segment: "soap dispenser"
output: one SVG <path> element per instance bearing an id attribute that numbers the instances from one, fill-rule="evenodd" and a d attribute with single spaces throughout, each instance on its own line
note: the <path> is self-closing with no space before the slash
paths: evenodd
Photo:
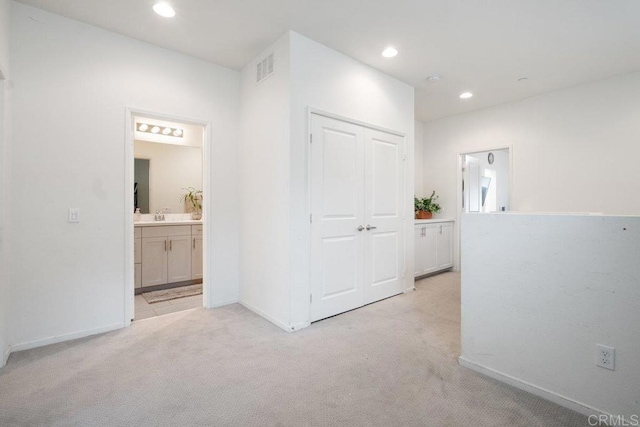
<path id="1" fill-rule="evenodd" d="M 135 209 L 134 218 L 134 222 L 137 222 L 141 220 L 142 213 L 141 215 L 140 207 Z"/>

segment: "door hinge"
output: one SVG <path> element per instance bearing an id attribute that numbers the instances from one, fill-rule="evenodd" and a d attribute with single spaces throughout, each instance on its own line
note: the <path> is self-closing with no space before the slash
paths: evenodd
<path id="1" fill-rule="evenodd" d="M 406 161 L 406 153 L 403 153 L 402 160 L 405 161 Z"/>
<path id="2" fill-rule="evenodd" d="M 310 294 L 310 303 L 312 303 L 312 294 Z"/>
<path id="3" fill-rule="evenodd" d="M 311 213 L 310 215 L 310 223 L 312 223 L 313 219 L 313 217 Z"/>
<path id="4" fill-rule="evenodd" d="M 310 134 L 310 143 L 313 143 L 313 134 Z"/>

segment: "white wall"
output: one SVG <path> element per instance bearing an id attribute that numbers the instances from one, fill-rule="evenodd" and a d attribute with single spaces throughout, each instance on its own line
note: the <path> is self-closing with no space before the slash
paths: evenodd
<path id="1" fill-rule="evenodd" d="M 527 212 L 600 212 L 612 214 L 640 214 L 640 198 L 631 196 L 640 193 L 640 177 L 635 164 L 640 155 L 640 128 L 637 121 L 640 116 L 640 72 L 579 86 L 504 105 L 425 123 L 425 189 L 433 188 L 440 194 L 445 216 L 455 216 L 458 197 L 457 176 L 457 154 L 464 152 L 482 151 L 498 147 L 511 146 L 513 150 L 513 172 L 511 210 Z"/>
<path id="2" fill-rule="evenodd" d="M 289 34 L 287 33 L 243 69 L 241 75 L 241 135 L 239 152 L 240 214 L 240 302 L 285 329 L 289 324 L 289 268 L 288 261 L 290 248 L 289 237 L 289 185 L 290 107 Z M 270 52 L 274 52 L 275 73 L 257 85 L 255 80 L 257 62 Z"/>
<path id="3" fill-rule="evenodd" d="M 419 121 L 415 121 L 414 132 L 414 194 L 419 198 L 425 197 L 431 194 L 425 194 L 427 190 L 424 187 L 424 174 L 425 176 L 424 167 L 424 123 Z"/>
<path id="4" fill-rule="evenodd" d="M 290 206 L 291 228 L 291 257 L 289 261 L 291 268 L 291 326 L 298 327 L 309 321 L 309 256 L 310 240 L 308 173 L 308 106 L 325 111 L 405 133 L 406 153 L 406 202 L 405 209 L 407 214 L 405 251 L 407 272 L 406 288 L 413 288 L 413 236 L 414 152 L 414 88 L 358 62 L 351 58 L 296 33 L 291 32 L 291 148 L 290 175 L 291 201 Z"/>
<path id="5" fill-rule="evenodd" d="M 509 214 L 466 214 L 462 220 L 462 352 L 460 363 L 583 412 L 589 412 L 588 407 L 610 414 L 627 416 L 638 415 L 640 374 L 640 287 L 637 282 L 640 275 L 640 217 Z M 596 343 L 616 348 L 615 371 L 606 370 L 595 365 Z"/>
<path id="6" fill-rule="evenodd" d="M 406 133 L 407 169 L 407 208 L 412 219 L 413 205 L 413 143 L 414 139 L 413 88 L 322 45 L 290 31 L 242 70 L 242 133 L 240 149 L 241 233 L 240 243 L 241 259 L 241 303 L 267 318 L 286 330 L 298 329 L 309 324 L 309 243 L 308 142 L 308 107 L 314 108 Z M 255 65 L 264 55 L 275 50 L 275 74 L 259 84 L 255 84 Z M 413 241 L 407 243 L 408 271 L 412 271 Z M 406 287 L 413 288 L 413 277 L 408 275 Z M 412 233 L 413 222 L 409 220 L 406 228 Z"/>
<path id="7" fill-rule="evenodd" d="M 0 367 L 4 366 L 8 352 L 6 313 L 8 308 L 7 293 L 8 280 L 6 256 L 8 247 L 6 231 L 9 225 L 8 209 L 6 203 L 8 191 L 7 178 L 9 165 L 7 160 L 8 150 L 8 143 L 10 136 L 9 126 L 10 122 L 10 98 L 7 81 L 10 73 L 9 66 L 10 20 L 12 2 L 8 0 L 0 0 L 0 7 L 0 297 Z"/>
<path id="8" fill-rule="evenodd" d="M 88 333 L 123 326 L 124 310 L 125 232 L 125 122 L 125 107 L 212 122 L 211 194 L 204 195 L 216 201 L 211 217 L 213 247 L 208 250 L 214 266 L 211 305 L 237 300 L 237 199 L 236 192 L 239 73 L 20 4 L 14 3 L 12 23 L 13 137 L 12 141 L 11 204 L 12 214 L 10 266 L 9 319 L 10 343 L 15 350 Z M 68 207 L 79 207 L 81 222 L 73 225 L 67 222 Z"/>
<path id="9" fill-rule="evenodd" d="M 201 191 L 203 187 L 202 154 L 202 149 L 196 147 L 141 141 L 135 141 L 134 148 L 135 158 L 150 159 L 149 184 L 150 213 L 154 213 L 156 210 L 169 208 L 171 213 L 185 213 L 185 205 L 180 200 L 185 192 L 184 188 L 191 187 Z"/>

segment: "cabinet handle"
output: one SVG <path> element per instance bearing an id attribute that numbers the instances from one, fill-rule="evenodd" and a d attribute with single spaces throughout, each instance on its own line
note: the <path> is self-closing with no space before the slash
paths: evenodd
<path id="1" fill-rule="evenodd" d="M 169 250 L 172 251 L 172 240 L 169 241 L 170 245 L 169 246 Z"/>
<path id="2" fill-rule="evenodd" d="M 365 227 L 367 231 L 374 229 L 378 229 L 377 228 L 376 226 L 370 226 L 368 223 L 366 227 Z"/>
<path id="3" fill-rule="evenodd" d="M 196 240 L 197 239 L 193 238 L 193 248 L 195 251 Z"/>
<path id="4" fill-rule="evenodd" d="M 442 234 L 442 226 L 439 226 L 439 233 Z"/>
<path id="5" fill-rule="evenodd" d="M 165 239 L 164 244 L 164 249 L 166 253 L 167 250 L 167 242 Z"/>

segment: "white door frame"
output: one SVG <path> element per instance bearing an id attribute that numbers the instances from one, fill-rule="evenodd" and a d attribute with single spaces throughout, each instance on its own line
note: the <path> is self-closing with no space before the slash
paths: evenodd
<path id="1" fill-rule="evenodd" d="M 513 187 L 513 145 L 507 145 L 481 149 L 477 149 L 460 152 L 456 155 L 457 166 L 456 179 L 456 228 L 457 238 L 453 239 L 458 248 L 454 249 L 454 253 L 457 253 L 457 259 L 454 260 L 454 270 L 460 271 L 461 267 L 461 241 L 460 222 L 463 211 L 462 202 L 462 191 L 464 156 L 491 151 L 508 150 L 509 156 L 509 175 L 508 179 L 509 187 L 508 191 L 509 203 L 509 208 L 511 208 Z"/>
<path id="2" fill-rule="evenodd" d="M 213 270 L 213 262 L 207 255 L 208 249 L 212 247 L 211 206 L 211 186 L 210 167 L 212 159 L 211 138 L 211 122 L 204 120 L 183 117 L 129 107 L 125 107 L 125 174 L 124 205 L 125 212 L 124 239 L 125 244 L 124 251 L 124 326 L 130 326 L 134 313 L 134 268 L 133 257 L 134 247 L 133 188 L 132 184 L 134 176 L 134 116 L 142 116 L 153 119 L 168 121 L 172 121 L 201 126 L 204 128 L 202 149 L 203 155 L 203 194 L 210 197 L 203 197 L 203 307 L 212 308 L 212 292 L 213 286 L 212 275 L 208 273 Z"/>
<path id="3" fill-rule="evenodd" d="M 311 140 L 312 130 L 312 116 L 317 115 L 333 119 L 398 136 L 403 138 L 403 147 L 402 147 L 404 159 L 403 166 L 403 184 L 404 196 L 410 193 L 411 206 L 413 204 L 413 186 L 411 192 L 408 192 L 409 181 L 407 175 L 408 145 L 406 133 L 372 124 L 368 122 L 356 119 L 309 106 L 307 109 L 307 142 Z M 402 278 L 404 283 L 402 292 L 406 293 L 409 288 L 407 284 L 408 277 L 413 284 L 413 262 L 408 262 L 409 259 L 413 259 L 414 242 L 413 239 L 413 212 L 410 218 L 412 226 L 408 230 L 407 213 L 407 206 L 403 203 L 401 208 L 402 210 L 401 214 L 403 218 L 403 262 L 404 266 Z M 307 208 L 310 215 L 312 212 L 312 161 L 312 149 L 307 149 L 307 193 L 308 197 L 307 204 Z M 308 256 L 309 266 L 311 265 L 311 223 L 308 223 L 307 234 L 309 238 Z M 310 293 L 311 290 L 311 268 L 309 268 L 308 285 Z M 309 324 L 311 317 L 311 300 L 307 309 Z M 411 185 L 413 182 L 413 177 L 411 177 Z"/>

